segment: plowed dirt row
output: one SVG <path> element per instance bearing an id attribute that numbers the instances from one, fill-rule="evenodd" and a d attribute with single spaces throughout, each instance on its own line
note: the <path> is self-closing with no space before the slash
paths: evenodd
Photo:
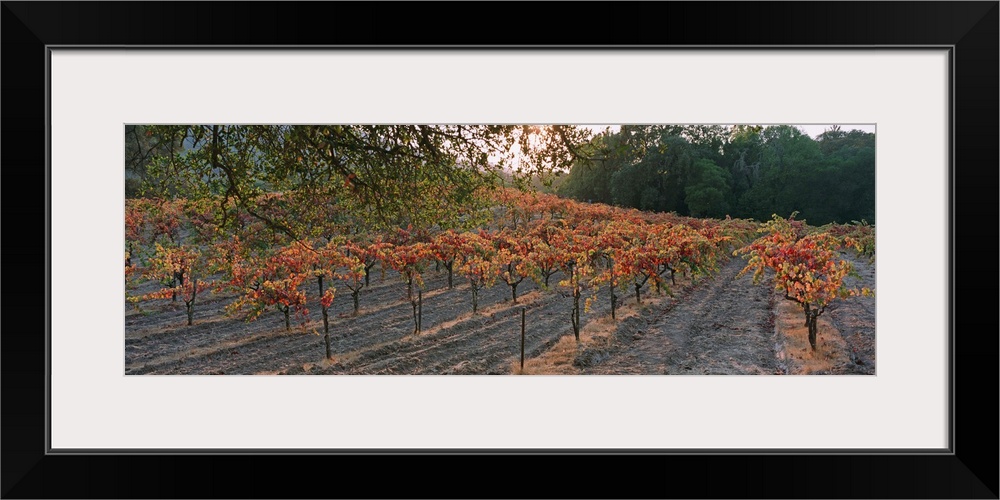
<path id="1" fill-rule="evenodd" d="M 480 313 L 471 315 L 471 294 L 467 284 L 456 276 L 454 289 L 447 289 L 445 273 L 429 273 L 423 298 L 421 335 L 413 335 L 412 307 L 406 297 L 405 285 L 394 273 L 372 274 L 372 287 L 362 290 L 360 315 L 352 317 L 351 298 L 342 286 L 330 311 L 333 363 L 324 361 L 324 344 L 319 310 L 313 310 L 305 328 L 293 323 L 292 332 L 285 332 L 282 314 L 270 311 L 251 324 L 224 315 L 224 308 L 234 297 L 205 294 L 206 299 L 196 303 L 194 326 L 187 326 L 183 304 L 164 301 L 145 307 L 146 314 L 127 309 L 125 346 L 126 374 L 211 374 L 336 373 L 371 374 L 398 373 L 508 373 L 520 347 L 520 307 L 526 308 L 526 356 L 534 356 L 548 348 L 561 336 L 571 333 L 570 312 L 572 299 L 559 291 L 542 292 L 526 279 L 518 288 L 518 305 L 511 301 L 509 287 L 501 283 L 480 292 Z M 583 319 L 609 314 L 609 306 L 597 304 Z M 552 276 L 552 284 L 560 278 Z"/>
<path id="2" fill-rule="evenodd" d="M 283 314 L 269 311 L 251 324 L 225 315 L 224 309 L 235 297 L 205 293 L 195 305 L 194 325 L 188 327 L 183 303 L 166 300 L 144 304 L 139 312 L 126 305 L 125 374 L 505 374 L 515 372 L 520 346 L 520 309 L 526 314 L 525 356 L 540 359 L 563 337 L 573 338 L 570 317 L 572 298 L 556 285 L 561 276 L 552 276 L 553 291 L 543 291 L 526 279 L 518 288 L 518 304 L 511 302 L 509 286 L 499 283 L 480 292 L 480 311 L 473 316 L 468 282 L 456 275 L 454 289 L 448 289 L 445 272 L 427 272 L 423 298 L 421 334 L 413 335 L 414 323 L 405 285 L 396 273 L 372 273 L 372 285 L 362 291 L 360 315 L 352 316 L 352 300 L 345 286 L 335 282 L 338 292 L 330 313 L 330 331 L 333 360 L 326 360 L 319 306 L 314 303 L 304 328 L 293 316 L 292 331 L 285 331 Z M 769 374 L 790 372 L 785 360 L 777 355 L 784 345 L 775 328 L 776 296 L 767 284 L 753 285 L 749 275 L 736 278 L 744 260 L 732 259 L 714 276 L 684 282 L 674 297 L 648 301 L 652 292 L 643 288 L 644 306 L 633 307 L 634 295 L 622 294 L 621 303 L 630 302 L 628 318 L 609 323 L 610 303 L 607 289 L 602 289 L 590 311 L 582 314 L 583 324 L 596 326 L 612 334 L 604 342 L 578 345 L 570 372 L 584 374 Z M 875 298 L 865 297 L 846 300 L 828 310 L 829 321 L 845 340 L 851 362 L 833 369 L 830 373 L 875 373 Z M 853 259 L 863 285 L 874 288 L 874 267 L 865 260 Z"/>
<path id="3" fill-rule="evenodd" d="M 832 304 L 827 314 L 831 323 L 842 336 L 847 346 L 849 363 L 834 368 L 830 373 L 839 374 L 874 374 L 876 363 L 876 297 L 855 297 Z M 864 286 L 876 289 L 876 266 L 866 258 L 858 258 L 851 256 L 844 256 L 852 261 L 859 278 L 849 277 L 845 280 L 848 286 Z"/>
<path id="4" fill-rule="evenodd" d="M 763 374 L 777 372 L 773 320 L 769 286 L 754 286 L 749 274 L 740 278 L 735 278 L 745 262 L 740 259 L 733 259 L 723 266 L 719 274 L 688 287 L 677 297 L 667 302 L 662 311 L 646 320 L 631 337 L 619 335 L 614 345 L 583 369 L 584 374 Z"/>

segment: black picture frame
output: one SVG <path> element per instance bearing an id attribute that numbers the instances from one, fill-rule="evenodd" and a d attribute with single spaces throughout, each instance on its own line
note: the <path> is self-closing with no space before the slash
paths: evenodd
<path id="1" fill-rule="evenodd" d="M 3 134 L 2 162 L 8 180 L 5 213 L 8 291 L 2 348 L 2 494 L 4 498 L 187 497 L 495 497 L 888 498 L 998 498 L 997 377 L 996 253 L 998 204 L 998 126 L 1000 2 L 738 2 L 560 3 L 551 5 L 485 2 L 472 4 L 267 2 L 2 2 Z M 355 455 L 225 453 L 144 454 L 140 453 L 59 455 L 46 453 L 46 301 L 51 276 L 39 280 L 39 269 L 47 269 L 47 124 L 47 46 L 64 46 L 411 46 L 614 46 L 891 47 L 951 46 L 952 74 L 952 294 L 952 445 L 949 453 L 922 454 L 698 453 L 681 455 L 545 453 L 363 453 Z M 457 477 L 476 472 L 483 489 L 469 491 Z M 387 480 L 373 484 L 360 480 L 371 470 L 381 471 Z M 986 311 L 968 301 L 986 302 Z"/>

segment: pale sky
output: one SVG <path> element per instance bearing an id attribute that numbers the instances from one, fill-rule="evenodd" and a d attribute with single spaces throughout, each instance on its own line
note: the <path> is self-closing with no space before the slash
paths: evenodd
<path id="1" fill-rule="evenodd" d="M 831 126 L 831 124 L 811 124 L 807 125 L 794 125 L 814 139 L 821 134 Z M 866 132 L 875 133 L 875 124 L 839 124 L 843 131 L 848 132 L 853 129 L 857 129 Z M 600 132 L 609 126 L 615 131 L 619 130 L 620 125 L 580 125 L 585 127 L 590 128 L 596 132 Z"/>
<path id="2" fill-rule="evenodd" d="M 795 125 L 800 129 L 815 139 L 819 135 L 829 128 L 831 125 L 827 124 L 825 125 Z M 876 126 L 873 124 L 839 124 L 843 131 L 848 132 L 855 129 L 874 134 Z"/>

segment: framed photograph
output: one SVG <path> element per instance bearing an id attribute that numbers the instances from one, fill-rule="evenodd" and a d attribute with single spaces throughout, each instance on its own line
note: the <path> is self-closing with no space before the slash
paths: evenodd
<path id="1" fill-rule="evenodd" d="M 21 324 L 4 335 L 4 497 L 63 496 L 305 496 L 330 484 L 293 484 L 263 475 L 250 484 L 205 471 L 219 466 L 290 467 L 322 474 L 388 466 L 406 484 L 427 484 L 408 467 L 492 456 L 507 466 L 527 459 L 533 468 L 597 460 L 610 477 L 621 477 L 622 454 L 677 472 L 631 483 L 552 487 L 570 496 L 672 496 L 671 482 L 696 488 L 705 497 L 997 497 L 996 440 L 995 428 L 974 423 L 996 421 L 995 356 L 996 315 L 969 314 L 960 297 L 997 297 L 994 279 L 964 281 L 960 276 L 990 276 L 982 241 L 996 241 L 988 215 L 997 213 L 997 2 L 711 4 L 702 3 L 603 5 L 605 16 L 581 11 L 581 24 L 555 29 L 547 13 L 518 17 L 525 27 L 566 32 L 572 44 L 492 38 L 479 17 L 421 4 L 116 4 L 4 2 L 5 166 L 44 189 L 45 197 L 8 209 L 8 235 L 32 274 L 9 283 L 44 283 L 34 299 L 7 312 Z M 497 125 L 482 133 L 597 135 L 676 126 L 674 140 L 659 128 L 661 150 L 689 148 L 689 178 L 674 187 L 687 198 L 616 197 L 613 204 L 723 220 L 723 200 L 703 196 L 717 167 L 694 147 L 696 130 L 774 134 L 771 163 L 812 168 L 835 155 L 845 166 L 858 158 L 838 152 L 803 160 L 792 147 L 849 127 L 857 140 L 874 142 L 873 192 L 835 190 L 858 175 L 810 192 L 817 225 L 867 217 L 830 208 L 841 196 L 870 196 L 878 240 L 868 263 L 874 291 L 865 321 L 852 316 L 858 337 L 833 350 L 820 332 L 827 365 L 802 368 L 817 348 L 813 326 L 800 327 L 803 345 L 759 346 L 749 341 L 729 352 L 715 343 L 690 352 L 714 360 L 638 372 L 625 362 L 549 375 L 514 376 L 515 340 L 496 359 L 383 365 L 356 361 L 377 345 L 324 345 L 318 304 L 296 335 L 274 334 L 285 343 L 308 336 L 321 362 L 286 365 L 231 360 L 252 355 L 253 346 L 233 343 L 224 329 L 202 328 L 196 342 L 149 342 L 188 325 L 234 320 L 197 310 L 201 268 L 175 264 L 190 247 L 137 230 L 128 236 L 128 132 L 137 141 L 180 133 L 176 153 L 186 159 L 150 165 L 178 183 L 158 193 L 214 191 L 213 206 L 239 199 L 240 210 L 212 212 L 211 217 L 246 217 L 250 235 L 294 233 L 308 203 L 290 213 L 257 211 L 268 189 L 317 172 L 233 172 L 216 162 L 227 154 L 279 164 L 297 140 L 311 143 L 357 125 L 358 148 L 370 152 L 380 134 L 448 134 L 453 126 Z M 375 285 L 390 291 L 370 299 L 403 312 L 385 345 L 425 353 L 465 316 L 421 334 L 424 295 L 455 303 L 468 297 L 445 291 L 444 258 L 425 256 L 436 283 L 425 290 L 420 272 L 389 257 L 434 244 L 414 236 L 385 255 Z M 307 274 L 239 277 L 242 267 L 227 261 L 233 302 L 292 332 L 296 305 L 257 293 L 266 284 Z M 487 314 L 508 311 L 506 294 L 547 311 L 541 284 L 518 289 L 503 282 L 483 304 Z M 323 178 L 339 193 L 363 191 L 376 170 L 362 170 L 370 158 L 350 157 L 357 167 Z M 329 275 L 339 289 L 334 315 L 352 317 L 346 275 Z M 955 229 L 978 219 L 976 243 L 959 245 Z M 243 253 L 244 258 L 290 262 L 272 241 L 264 253 Z M 468 496 L 454 485 L 435 483 L 420 494 Z M 489 496 L 524 496 L 518 482 L 504 481 Z M 185 478 L 207 474 L 220 490 L 201 492 Z M 706 305 L 700 315 L 726 315 L 739 300 Z M 756 360 L 756 348 L 782 353 L 780 365 Z M 381 176 L 405 175 L 379 152 Z M 144 264 L 141 284 L 129 283 L 132 258 Z M 501 335 L 485 316 L 469 315 L 489 336 Z M 152 310 L 169 312 L 179 323 L 157 324 Z M 402 191 L 391 200 L 411 208 L 419 200 Z M 337 495 L 366 496 L 366 492 L 337 483 Z M 339 245 L 337 263 L 362 251 Z M 593 269 L 598 274 L 619 269 L 607 258 Z M 87 481 L 51 481 L 51 477 L 77 478 L 86 462 Z M 320 10 L 339 27 L 333 34 L 317 17 Z M 577 267 L 563 269 L 570 296 Z M 282 147 L 241 150 L 250 140 Z M 714 148 L 728 166 L 739 154 Z M 147 220 L 163 212 L 141 207 L 135 212 Z M 289 164 L 328 165 L 300 155 Z M 402 486 L 378 496 L 414 496 Z M 691 19 L 717 19 L 695 32 Z M 609 28 L 624 45 L 604 44 Z M 349 224 L 375 228 L 373 220 L 350 219 Z M 172 273 L 155 273 L 156 262 L 166 262 Z M 696 366 L 703 373 L 680 376 L 685 366 Z M 679 161 L 646 155 L 636 162 Z M 593 220 L 618 217 L 609 207 Z M 20 251 L 19 241 L 45 244 Z"/>

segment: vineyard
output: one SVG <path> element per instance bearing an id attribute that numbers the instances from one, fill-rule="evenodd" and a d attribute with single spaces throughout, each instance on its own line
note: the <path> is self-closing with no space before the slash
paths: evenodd
<path id="1" fill-rule="evenodd" d="M 797 220 L 777 217 L 763 224 L 743 219 L 701 219 L 577 202 L 542 193 L 503 189 L 488 193 L 487 213 L 464 216 L 472 230 L 441 227 L 372 231 L 330 202 L 313 204 L 316 214 L 284 213 L 287 195 L 268 193 L 255 203 L 261 213 L 239 212 L 237 220 L 220 222 L 219 199 L 128 199 L 125 207 L 125 370 L 127 374 L 503 374 L 515 373 L 638 374 L 874 373 L 874 227 L 863 223 L 814 227 Z M 290 237 L 279 222 L 307 217 L 326 222 L 306 236 Z"/>

